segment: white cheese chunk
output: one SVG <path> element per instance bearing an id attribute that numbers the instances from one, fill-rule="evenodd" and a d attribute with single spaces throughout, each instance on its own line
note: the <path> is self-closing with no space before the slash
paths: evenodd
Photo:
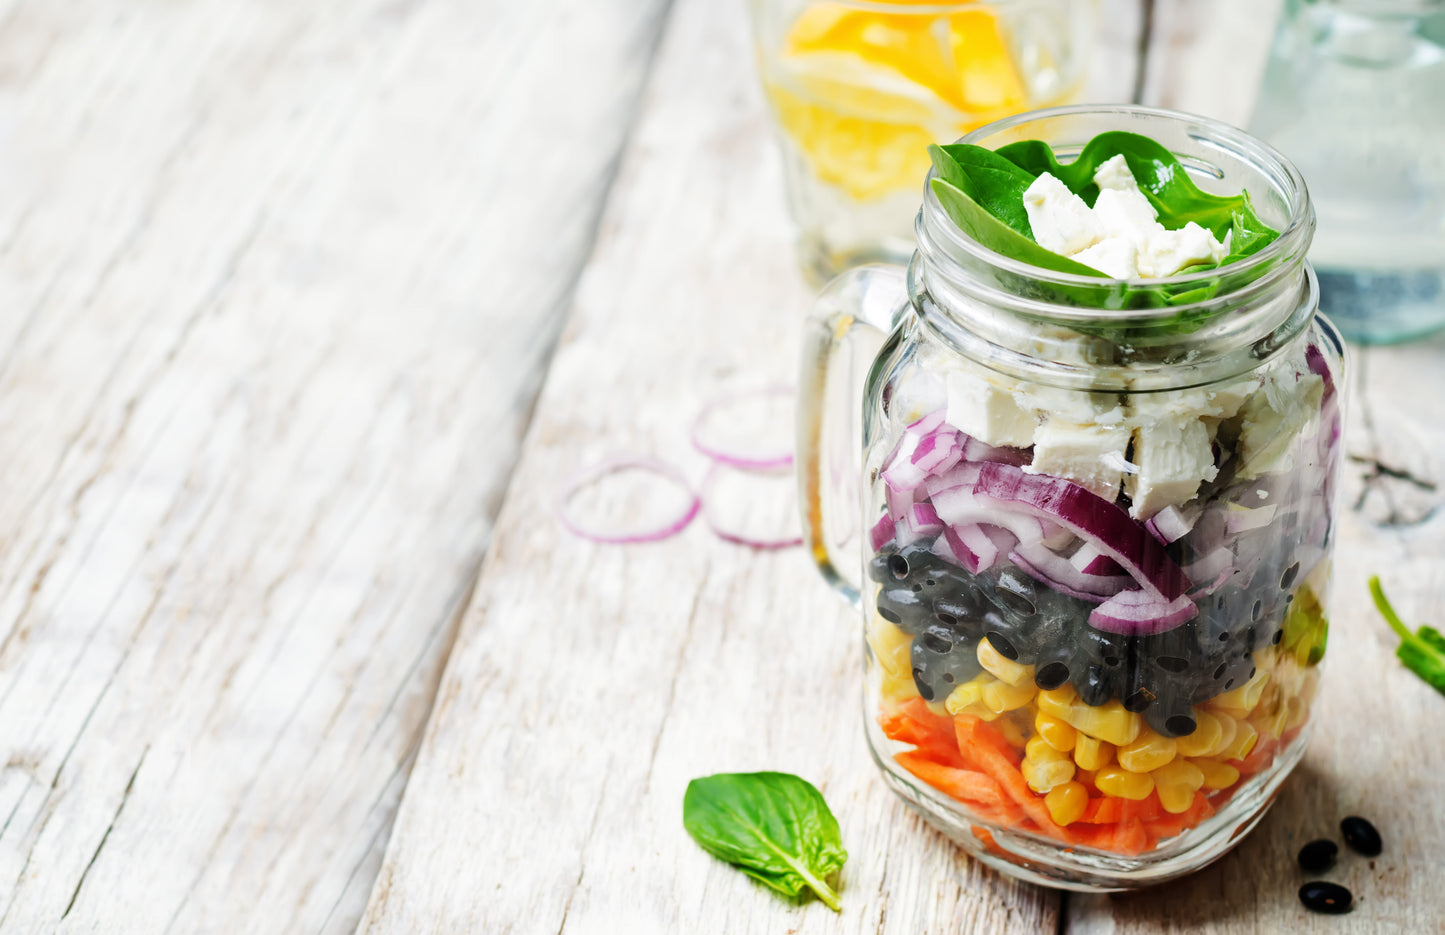
<path id="1" fill-rule="evenodd" d="M 1104 189 L 1100 192 L 1093 208 L 1095 217 L 1105 236 L 1125 238 L 1136 244 L 1142 244 L 1154 232 L 1164 230 L 1157 220 L 1157 212 L 1145 196 L 1137 189 L 1127 190 Z"/>
<path id="2" fill-rule="evenodd" d="M 1103 239 L 1091 246 L 1074 254 L 1071 258 L 1113 278 L 1122 279 L 1134 278 L 1139 275 L 1136 263 L 1138 248 L 1132 240 L 1124 237 L 1111 236 Z"/>
<path id="3" fill-rule="evenodd" d="M 1125 425 L 1077 425 L 1050 418 L 1034 432 L 1033 462 L 1025 471 L 1062 477 L 1073 481 L 1108 501 L 1113 502 L 1119 491 L 1123 470 L 1122 457 L 1114 458 L 1109 456 L 1125 451 L 1129 443 L 1131 428 Z"/>
<path id="4" fill-rule="evenodd" d="M 1098 225 L 1088 205 L 1051 174 L 1043 172 L 1024 192 L 1023 203 L 1036 242 L 1045 249 L 1064 256 L 1069 256 L 1092 245 L 1100 238 Z"/>
<path id="5" fill-rule="evenodd" d="M 1194 497 L 1202 480 L 1212 480 L 1217 474 L 1208 429 L 1199 418 L 1184 417 L 1158 420 L 1137 426 L 1134 432 L 1133 460 L 1139 471 L 1124 478 L 1124 485 L 1132 500 L 1130 515 L 1137 519 L 1148 519 L 1166 506 L 1185 503 Z"/>
<path id="6" fill-rule="evenodd" d="M 1263 386 L 1240 407 L 1241 425 L 1236 451 L 1240 458 L 1239 476 L 1244 480 L 1264 473 L 1289 470 L 1293 467 L 1293 444 L 1300 436 L 1305 423 L 1320 411 L 1323 392 L 1323 379 L 1315 374 L 1286 372 L 1278 376 L 1267 377 Z"/>
<path id="7" fill-rule="evenodd" d="M 1093 177 L 1094 183 L 1102 190 L 1131 190 L 1138 191 L 1137 181 L 1135 180 L 1123 154 L 1117 154 L 1100 165 Z"/>
<path id="8" fill-rule="evenodd" d="M 961 370 L 951 370 L 947 378 L 947 406 L 946 421 L 961 431 L 991 445 L 1024 447 L 1031 444 L 1037 421 L 1032 412 L 1021 407 L 1010 393 L 977 374 Z"/>
<path id="9" fill-rule="evenodd" d="M 1225 246 L 1215 239 L 1211 233 L 1191 220 L 1182 228 L 1173 231 L 1160 229 L 1149 234 L 1139 252 L 1137 264 L 1140 275 L 1146 278 L 1170 276 L 1187 266 L 1204 262 L 1217 262 L 1225 256 Z"/>

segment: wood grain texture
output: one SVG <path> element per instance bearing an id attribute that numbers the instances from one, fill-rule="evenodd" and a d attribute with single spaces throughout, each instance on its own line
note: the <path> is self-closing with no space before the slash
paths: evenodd
<path id="1" fill-rule="evenodd" d="M 0 352 L 0 759 L 0 928 L 7 932 L 350 932 L 364 906 L 460 611 L 464 608 L 558 323 L 586 251 L 660 26 L 663 2 L 220 2 L 34 2 L 0 7 Z"/>
<path id="2" fill-rule="evenodd" d="M 745 23 L 737 5 L 687 0 L 674 13 L 604 228 L 556 357 L 474 601 L 466 617 L 361 931 L 366 933 L 479 932 L 1034 932 L 1055 930 L 1060 896 L 986 871 L 916 819 L 881 783 L 861 735 L 858 623 L 820 583 L 803 554 L 757 552 L 722 543 L 699 524 L 663 544 L 627 547 L 593 546 L 565 533 L 547 510 L 571 472 L 617 448 L 664 457 L 700 479 L 706 465 L 688 446 L 686 429 L 704 399 L 721 391 L 790 378 L 807 295 L 794 266 L 777 159 L 752 71 Z M 819 785 L 839 817 L 851 857 L 842 875 L 843 915 L 835 916 L 818 903 L 792 907 L 699 850 L 681 829 L 682 790 L 694 776 L 756 769 L 794 771 Z"/>
<path id="3" fill-rule="evenodd" d="M 1153 9 L 1140 103 L 1196 113 L 1242 127 L 1249 122 L 1283 0 L 1148 0 Z"/>

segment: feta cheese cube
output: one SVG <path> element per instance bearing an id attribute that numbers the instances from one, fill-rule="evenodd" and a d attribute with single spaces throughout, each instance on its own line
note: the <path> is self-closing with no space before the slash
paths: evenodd
<path id="1" fill-rule="evenodd" d="M 1021 407 L 1010 393 L 976 373 L 963 370 L 951 370 L 947 378 L 947 404 L 946 421 L 961 431 L 991 445 L 1024 447 L 1031 444 L 1037 421 L 1032 412 Z"/>
<path id="2" fill-rule="evenodd" d="M 1236 451 L 1240 458 L 1239 476 L 1245 480 L 1267 472 L 1288 470 L 1293 467 L 1293 446 L 1307 421 L 1319 412 L 1323 393 L 1323 379 L 1314 373 L 1288 374 L 1267 377 L 1264 385 L 1240 407 L 1241 426 Z"/>
<path id="3" fill-rule="evenodd" d="M 1065 256 L 1069 256 L 1092 245 L 1101 237 L 1098 225 L 1088 205 L 1051 174 L 1043 173 L 1024 192 L 1023 203 L 1036 242 L 1045 249 Z"/>
<path id="4" fill-rule="evenodd" d="M 1161 229 L 1150 233 L 1140 250 L 1137 263 L 1140 274 L 1146 277 L 1163 277 L 1172 275 L 1189 265 L 1204 262 L 1217 262 L 1225 256 L 1224 246 L 1209 232 L 1191 220 L 1182 228 L 1173 231 Z"/>
<path id="5" fill-rule="evenodd" d="M 1166 506 L 1184 504 L 1195 496 L 1202 481 L 1211 480 L 1217 475 L 1208 429 L 1199 418 L 1181 417 L 1157 420 L 1136 426 L 1134 433 L 1134 459 L 1139 471 L 1124 478 L 1124 486 L 1132 500 L 1130 515 L 1144 521 Z"/>
<path id="6" fill-rule="evenodd" d="M 1137 276 L 1138 272 L 1136 264 L 1137 248 L 1131 238 L 1110 236 L 1081 251 L 1073 254 L 1072 259 L 1116 279 L 1129 279 Z"/>
<path id="7" fill-rule="evenodd" d="M 1062 477 L 1073 481 L 1108 501 L 1114 501 L 1119 491 L 1123 469 L 1122 453 L 1127 449 L 1131 433 L 1130 427 L 1120 424 L 1109 426 L 1093 424 L 1079 425 L 1055 419 L 1049 419 L 1036 429 L 1033 437 L 1034 447 L 1032 464 L 1024 470 L 1035 473 Z"/>
<path id="8" fill-rule="evenodd" d="M 1137 245 L 1141 244 L 1157 231 L 1164 230 L 1157 220 L 1157 212 L 1145 196 L 1137 189 L 1127 190 L 1104 189 L 1100 191 L 1093 208 L 1095 217 L 1105 237 L 1123 237 Z"/>
<path id="9" fill-rule="evenodd" d="M 1129 190 L 1138 191 L 1137 182 L 1133 176 L 1125 158 L 1121 152 L 1100 165 L 1093 177 L 1094 183 L 1102 190 Z"/>

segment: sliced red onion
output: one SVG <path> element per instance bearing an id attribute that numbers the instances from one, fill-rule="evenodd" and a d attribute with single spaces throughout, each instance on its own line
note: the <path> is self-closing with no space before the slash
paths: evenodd
<path id="1" fill-rule="evenodd" d="M 961 486 L 936 492 L 931 499 L 938 514 L 945 523 L 953 526 L 988 523 L 1005 527 L 1026 543 L 1044 538 L 1031 533 L 1025 519 L 1046 520 L 1065 527 L 1115 561 L 1146 590 L 1171 601 L 1187 592 L 1189 579 L 1158 542 L 1120 507 L 1069 481 L 1050 476 L 1028 474 L 1016 466 L 988 462 L 980 466 L 979 478 L 971 488 Z"/>
<path id="2" fill-rule="evenodd" d="M 613 456 L 584 469 L 570 480 L 559 496 L 556 505 L 558 516 L 564 527 L 579 537 L 595 542 L 609 544 L 624 544 L 653 542 L 671 537 L 686 528 L 702 508 L 701 499 L 692 489 L 680 469 L 659 459 L 639 456 Z M 608 475 L 630 469 L 646 471 L 659 475 L 677 484 L 688 494 L 689 500 L 675 516 L 670 516 L 653 527 L 625 531 L 591 528 L 576 520 L 569 512 L 569 505 L 573 497 L 582 489 Z"/>
<path id="3" fill-rule="evenodd" d="M 1079 571 L 1085 574 L 1102 577 L 1122 576 L 1127 574 L 1121 566 L 1113 559 L 1099 551 L 1096 545 L 1085 542 L 1069 559 L 1070 564 Z"/>
<path id="4" fill-rule="evenodd" d="M 709 420 L 718 412 L 752 399 L 794 395 L 794 388 L 786 385 L 772 385 L 759 390 L 721 395 L 707 402 L 694 420 L 691 430 L 691 441 L 696 449 L 713 460 L 738 468 L 752 470 L 766 470 L 787 467 L 793 463 L 792 450 L 780 450 L 756 452 L 733 450 L 706 437 Z"/>
<path id="5" fill-rule="evenodd" d="M 983 572 L 994 566 L 1001 555 L 1008 553 L 1018 540 L 1004 532 L 1000 538 L 1000 532 L 974 524 L 957 526 L 944 525 L 943 534 L 949 548 L 967 570 L 975 574 Z"/>
<path id="6" fill-rule="evenodd" d="M 980 463 L 962 462 L 949 470 L 926 479 L 923 488 L 929 497 L 937 497 L 941 492 L 956 488 L 972 489 L 977 482 L 982 469 Z"/>
<path id="7" fill-rule="evenodd" d="M 1127 590 L 1113 596 L 1092 610 L 1089 617 L 1089 624 L 1101 631 L 1133 636 L 1146 636 L 1170 630 L 1192 619 L 1198 612 L 1198 608 L 1185 593 L 1170 600 L 1138 590 Z"/>
<path id="8" fill-rule="evenodd" d="M 1186 536 L 1194 526 L 1202 511 L 1197 508 L 1184 509 L 1176 505 L 1170 505 L 1165 507 L 1144 523 L 1146 528 L 1161 544 L 1167 545 Z"/>
<path id="9" fill-rule="evenodd" d="M 918 503 L 913 506 L 909 515 L 908 525 L 912 531 L 921 536 L 936 535 L 943 531 L 944 527 L 932 505 L 928 503 Z"/>
<path id="10" fill-rule="evenodd" d="M 1030 463 L 1032 459 L 1031 455 L 1027 450 L 1014 447 L 994 446 L 971 436 L 963 435 L 963 459 L 972 462 L 995 462 L 1020 466 Z"/>
<path id="11" fill-rule="evenodd" d="M 895 538 L 895 525 L 891 515 L 885 512 L 869 531 L 869 539 L 872 550 L 876 552 Z"/>
<path id="12" fill-rule="evenodd" d="M 921 417 L 906 427 L 905 431 L 920 437 L 935 431 L 944 425 L 946 409 L 938 409 Z"/>
<path id="13" fill-rule="evenodd" d="M 940 431 L 924 437 L 914 451 L 910 459 L 914 466 L 927 474 L 942 472 L 958 462 L 961 456 L 962 448 L 957 432 Z"/>
<path id="14" fill-rule="evenodd" d="M 709 508 L 709 495 L 723 465 L 715 463 L 709 470 L 702 483 L 699 493 L 702 513 L 711 530 L 720 538 L 724 540 L 758 549 L 777 549 L 790 547 L 802 544 L 803 540 L 800 535 L 772 536 L 761 536 L 743 532 L 729 528 L 717 519 Z M 796 511 L 792 511 L 792 515 L 796 515 Z"/>
<path id="15" fill-rule="evenodd" d="M 1102 576 L 1084 573 L 1074 566 L 1069 558 L 1060 555 L 1038 544 L 1029 545 L 1021 542 L 1010 555 L 1012 561 L 1041 583 L 1072 597 L 1097 603 L 1128 588 L 1133 582 L 1127 574 L 1120 573 L 1112 576 Z"/>

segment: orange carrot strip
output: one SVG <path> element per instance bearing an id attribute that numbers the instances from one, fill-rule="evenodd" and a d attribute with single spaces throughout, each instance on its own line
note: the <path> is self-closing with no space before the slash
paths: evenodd
<path id="1" fill-rule="evenodd" d="M 1013 749 L 1005 743 L 1000 747 L 1001 737 L 980 720 L 968 715 L 955 716 L 955 725 L 958 733 L 960 750 L 972 766 L 994 778 L 1006 793 L 1038 827 L 1038 833 L 1060 840 L 1067 840 L 1066 834 L 1051 818 L 1042 796 L 1038 796 L 1030 789 L 1009 753 Z"/>
<path id="2" fill-rule="evenodd" d="M 900 742 L 913 744 L 919 753 L 945 766 L 962 767 L 966 765 L 960 754 L 952 720 L 946 716 L 935 714 L 921 698 L 914 698 L 897 706 L 893 711 L 880 714 L 878 721 L 886 737 Z"/>
<path id="3" fill-rule="evenodd" d="M 942 765 L 923 757 L 916 753 L 904 752 L 893 755 L 898 762 L 920 779 L 952 797 L 968 803 L 995 807 L 1008 801 L 999 785 L 991 776 L 981 772 Z"/>
<path id="4" fill-rule="evenodd" d="M 1125 855 L 1133 856 L 1143 852 L 1149 847 L 1149 838 L 1143 822 L 1136 818 L 1130 818 L 1118 823 L 1110 850 Z"/>

